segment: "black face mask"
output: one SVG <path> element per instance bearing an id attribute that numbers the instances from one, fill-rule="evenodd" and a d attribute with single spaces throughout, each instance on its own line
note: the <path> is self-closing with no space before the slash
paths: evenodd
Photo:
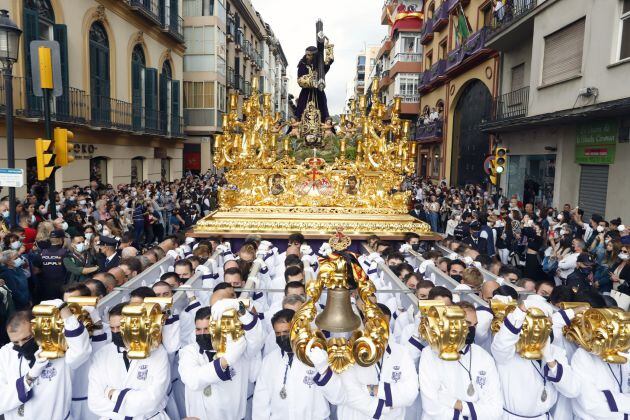
<path id="1" fill-rule="evenodd" d="M 121 333 L 122 332 L 115 332 L 113 333 L 112 334 L 112 341 L 116 346 L 120 348 L 124 348 L 125 347 Z"/>
<path id="2" fill-rule="evenodd" d="M 461 283 L 462 277 L 461 275 L 451 275 L 451 278 L 459 283 Z"/>
<path id="3" fill-rule="evenodd" d="M 276 342 L 278 346 L 279 346 L 281 350 L 287 353 L 292 353 L 293 351 L 291 347 L 290 339 L 290 335 L 285 335 L 281 336 L 276 336 Z"/>
<path id="4" fill-rule="evenodd" d="M 469 345 L 474 343 L 475 335 L 476 331 L 476 327 L 474 326 L 470 326 L 469 329 L 468 333 L 465 340 L 465 344 Z"/>
<path id="5" fill-rule="evenodd" d="M 50 247 L 50 241 L 48 240 L 43 240 L 41 241 L 37 241 L 37 245 L 40 250 L 47 249 Z"/>
<path id="6" fill-rule="evenodd" d="M 211 334 L 199 334 L 197 335 L 196 336 L 196 341 L 202 351 L 209 351 L 213 350 L 212 342 L 211 338 Z"/>
<path id="7" fill-rule="evenodd" d="M 420 243 L 416 243 L 411 245 L 413 250 L 417 252 L 420 248 Z"/>
<path id="8" fill-rule="evenodd" d="M 30 361 L 35 361 L 35 353 L 39 348 L 33 336 L 30 339 L 20 346 L 18 345 L 14 345 L 14 350 L 18 352 L 20 356 Z"/>

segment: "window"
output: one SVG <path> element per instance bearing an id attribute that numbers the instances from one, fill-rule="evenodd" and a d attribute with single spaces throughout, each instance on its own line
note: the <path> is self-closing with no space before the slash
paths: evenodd
<path id="1" fill-rule="evenodd" d="M 215 104 L 214 95 L 215 89 L 214 82 L 192 82 L 184 81 L 184 108 L 214 108 Z"/>
<path id="2" fill-rule="evenodd" d="M 545 85 L 565 80 L 574 76 L 580 75 L 582 65 L 583 47 L 585 24 L 585 19 L 583 18 L 546 37 L 545 38 L 544 54 L 542 76 L 542 84 Z"/>
<path id="3" fill-rule="evenodd" d="M 103 157 L 95 157 L 90 159 L 89 163 L 90 169 L 90 180 L 94 180 L 101 184 L 107 184 L 107 158 Z"/>
<path id="4" fill-rule="evenodd" d="M 184 55 L 184 72 L 205 71 L 215 71 L 217 62 L 215 55 Z"/>
<path id="5" fill-rule="evenodd" d="M 184 35 L 187 48 L 186 50 L 186 54 L 214 54 L 215 50 L 215 33 L 215 26 L 199 26 L 197 27 L 184 27 Z"/>
<path id="6" fill-rule="evenodd" d="M 481 9 L 481 16 L 480 14 L 481 20 L 480 24 L 481 23 L 482 24 L 477 27 L 491 27 L 493 22 L 493 9 L 492 2 L 491 2 Z"/>
<path id="7" fill-rule="evenodd" d="M 523 88 L 525 85 L 524 80 L 525 64 L 523 63 L 516 66 L 511 69 L 511 90 L 514 91 Z"/>
<path id="8" fill-rule="evenodd" d="M 447 38 L 445 38 L 440 42 L 439 47 L 439 59 L 446 59 L 447 53 Z"/>
<path id="9" fill-rule="evenodd" d="M 110 93 L 109 60 L 109 46 L 107 34 L 103 26 L 100 22 L 93 23 L 89 33 L 90 73 L 91 113 L 92 123 L 98 125 L 108 123 L 110 118 L 110 102 L 109 97 Z"/>
<path id="10" fill-rule="evenodd" d="M 401 36 L 400 48 L 399 53 L 417 53 L 419 48 L 420 43 L 419 41 L 419 37 L 415 36 Z"/>
<path id="11" fill-rule="evenodd" d="M 416 74 L 406 73 L 400 73 L 396 78 L 399 95 L 406 97 L 413 96 L 417 95 L 418 83 L 418 77 Z"/>
<path id="12" fill-rule="evenodd" d="M 433 63 L 432 56 L 432 52 L 430 52 L 426 54 L 426 65 L 425 69 L 430 69 Z"/>
<path id="13" fill-rule="evenodd" d="M 141 157 L 136 157 L 131 160 L 131 181 L 130 181 L 132 184 L 140 182 L 144 178 L 143 173 L 143 158 Z"/>
<path id="14" fill-rule="evenodd" d="M 621 60 L 626 58 L 630 58 L 630 0 L 624 0 L 623 2 L 620 29 L 620 46 L 619 59 Z"/>
<path id="15" fill-rule="evenodd" d="M 170 159 L 168 158 L 164 158 L 162 159 L 161 160 L 161 181 L 164 182 L 170 182 Z"/>
<path id="16" fill-rule="evenodd" d="M 219 83 L 218 86 L 217 93 L 217 97 L 218 109 L 221 111 L 225 112 L 226 110 L 226 87 L 223 85 Z"/>
<path id="17" fill-rule="evenodd" d="M 427 12 L 427 16 L 429 19 L 433 18 L 435 10 L 435 4 L 432 2 L 428 7 Z"/>
<path id="18" fill-rule="evenodd" d="M 132 103 L 133 125 L 135 130 L 141 129 L 143 125 L 143 109 L 145 102 L 145 56 L 142 48 L 140 45 L 136 45 L 132 52 L 131 68 L 132 76 Z"/>

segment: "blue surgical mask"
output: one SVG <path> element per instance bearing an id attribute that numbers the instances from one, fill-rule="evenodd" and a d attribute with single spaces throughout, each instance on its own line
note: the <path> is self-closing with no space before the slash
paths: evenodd
<path id="1" fill-rule="evenodd" d="M 22 257 L 19 257 L 14 260 L 14 266 L 17 268 L 21 267 L 24 263 L 24 261 Z"/>

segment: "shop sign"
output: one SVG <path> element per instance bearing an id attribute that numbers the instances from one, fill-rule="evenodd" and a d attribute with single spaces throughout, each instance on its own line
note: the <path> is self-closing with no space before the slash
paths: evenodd
<path id="1" fill-rule="evenodd" d="M 81 144 L 75 143 L 73 151 L 75 159 L 91 159 L 98 148 L 94 145 L 90 144 Z"/>
<path id="2" fill-rule="evenodd" d="M 578 125 L 576 129 L 576 144 L 575 155 L 576 163 L 581 164 L 612 164 L 614 163 L 618 133 L 618 124 L 616 120 L 602 120 Z"/>

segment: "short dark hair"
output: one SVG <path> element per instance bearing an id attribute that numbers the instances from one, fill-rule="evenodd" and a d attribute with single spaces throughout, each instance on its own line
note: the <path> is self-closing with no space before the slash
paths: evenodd
<path id="1" fill-rule="evenodd" d="M 405 260 L 404 256 L 399 252 L 390 252 L 392 253 L 388 253 L 385 258 L 387 260 L 394 259 L 398 259 L 404 262 Z"/>
<path id="2" fill-rule="evenodd" d="M 230 283 L 225 282 L 221 282 L 214 287 L 213 292 L 213 293 L 218 291 L 230 288 L 234 288 L 233 287 Z M 240 271 L 239 272 L 240 274 Z"/>
<path id="3" fill-rule="evenodd" d="M 119 265 L 126 265 L 130 268 L 132 272 L 134 271 L 139 274 L 142 270 L 142 265 L 140 261 L 137 257 L 128 257 L 121 260 Z"/>
<path id="4" fill-rule="evenodd" d="M 165 281 L 159 280 L 151 286 L 152 289 L 157 286 L 166 286 L 170 288 L 171 288 L 171 285 Z"/>
<path id="5" fill-rule="evenodd" d="M 95 279 L 89 279 L 84 282 L 86 286 L 91 285 L 95 290 L 96 296 L 103 296 L 107 295 L 107 290 L 103 282 L 99 280 Z"/>
<path id="6" fill-rule="evenodd" d="M 156 295 L 152 288 L 151 288 L 147 286 L 141 286 L 131 291 L 130 296 L 130 298 L 139 297 L 143 299 L 147 297 L 156 297 Z"/>
<path id="7" fill-rule="evenodd" d="M 195 315 L 195 322 L 199 320 L 209 319 L 211 316 L 211 307 L 207 306 L 198 309 Z"/>
<path id="8" fill-rule="evenodd" d="M 179 285 L 182 281 L 180 277 L 177 273 L 173 272 L 166 272 L 160 276 L 160 281 L 165 281 L 170 278 L 175 278 L 175 279 Z"/>
<path id="9" fill-rule="evenodd" d="M 128 304 L 125 302 L 121 302 L 116 305 L 109 310 L 108 317 L 115 316 L 122 316 L 122 314 L 123 308 Z"/>
<path id="10" fill-rule="evenodd" d="M 289 276 L 296 276 L 300 274 L 303 274 L 303 270 L 299 267 L 295 266 L 288 266 L 290 267 L 286 267 L 284 274 L 285 281 L 289 283 Z"/>
<path id="11" fill-rule="evenodd" d="M 453 296 L 451 292 L 451 291 L 446 288 L 442 286 L 435 286 L 430 290 L 428 295 L 428 299 L 431 300 L 435 299 L 437 297 L 446 297 L 450 299 L 452 302 Z"/>
<path id="12" fill-rule="evenodd" d="M 596 291 L 592 289 L 582 289 L 576 293 L 575 298 L 575 302 L 585 302 L 590 304 L 591 308 L 603 308 L 607 307 L 606 301 L 601 294 Z"/>
<path id="13" fill-rule="evenodd" d="M 417 283 L 416 290 L 424 288 L 427 288 L 431 289 L 435 287 L 434 283 L 428 280 L 421 280 Z"/>
<path id="14" fill-rule="evenodd" d="M 281 310 L 277 312 L 272 316 L 271 321 L 272 326 L 276 326 L 274 325 L 278 323 L 281 322 L 291 323 L 292 320 L 294 315 L 295 315 L 295 311 L 291 309 L 281 309 Z"/>
<path id="15" fill-rule="evenodd" d="M 298 266 L 302 269 L 304 268 L 304 264 L 303 263 L 298 255 L 290 254 L 286 256 L 285 261 L 285 267 L 294 266 Z"/>
<path id="16" fill-rule="evenodd" d="M 552 289 L 556 287 L 555 283 L 549 280 L 542 280 L 544 281 L 537 282 L 535 286 L 535 291 L 538 292 L 541 286 L 546 285 L 552 287 Z"/>
<path id="17" fill-rule="evenodd" d="M 298 281 L 289 281 L 291 282 L 287 282 L 284 288 L 284 294 L 287 295 L 288 290 L 292 288 L 301 288 L 305 290 L 306 290 L 305 285 L 302 283 Z"/>
<path id="18" fill-rule="evenodd" d="M 236 267 L 232 267 L 227 269 L 224 271 L 224 278 L 228 275 L 233 275 L 238 274 L 243 280 L 243 274 L 240 268 Z"/>
<path id="19" fill-rule="evenodd" d="M 409 242 L 409 240 L 414 239 L 420 239 L 420 236 L 416 233 L 412 232 L 408 232 L 407 234 L 406 232 L 403 238 L 404 242 Z"/>
<path id="20" fill-rule="evenodd" d="M 508 266 L 502 266 L 499 270 L 499 276 L 503 277 L 504 275 L 509 274 L 515 274 L 519 279 L 523 276 L 521 270 L 516 267 L 511 265 L 506 265 Z"/>
<path id="21" fill-rule="evenodd" d="M 294 233 L 288 236 L 288 242 L 298 242 L 296 243 L 304 244 L 305 242 L 305 238 L 303 234 L 299 233 Z"/>
<path id="22" fill-rule="evenodd" d="M 465 270 L 467 266 L 466 265 L 462 260 L 456 259 L 455 260 L 451 260 L 448 264 L 447 268 L 450 272 L 451 267 L 455 265 L 461 265 Z"/>
<path id="23" fill-rule="evenodd" d="M 191 273 L 193 273 L 193 266 L 191 262 L 187 259 L 177 261 L 174 265 L 174 267 L 183 266 L 184 266 L 188 267 Z"/>
<path id="24" fill-rule="evenodd" d="M 383 313 L 385 315 L 391 319 L 391 310 L 386 305 L 381 303 L 377 303 L 377 305 L 379 308 Z"/>
<path id="25" fill-rule="evenodd" d="M 6 324 L 6 329 L 12 331 L 16 330 L 24 323 L 30 323 L 31 319 L 33 318 L 31 310 L 24 310 L 22 311 L 18 311 L 13 314 L 8 320 Z"/>
<path id="26" fill-rule="evenodd" d="M 517 291 L 513 287 L 506 285 L 501 285 L 500 287 L 493 291 L 493 297 L 496 296 L 507 296 L 511 297 L 514 301 L 518 300 L 519 296 Z"/>
<path id="27" fill-rule="evenodd" d="M 78 291 L 80 296 L 91 296 L 91 292 L 90 290 L 85 284 L 81 283 L 74 283 L 76 284 L 71 284 L 65 287 L 64 289 L 64 293 L 71 293 L 77 291 Z"/>
<path id="28" fill-rule="evenodd" d="M 575 293 L 570 286 L 563 285 L 559 285 L 554 287 L 549 297 L 552 304 L 555 305 L 562 302 L 571 302 L 575 301 Z"/>

